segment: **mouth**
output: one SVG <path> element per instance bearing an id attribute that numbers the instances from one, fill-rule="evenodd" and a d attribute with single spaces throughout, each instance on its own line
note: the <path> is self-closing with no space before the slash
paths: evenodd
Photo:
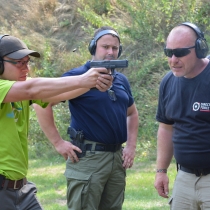
<path id="1" fill-rule="evenodd" d="M 116 59 L 112 56 L 108 56 L 107 58 L 106 56 L 104 60 L 112 60 Z"/>
<path id="2" fill-rule="evenodd" d="M 28 75 L 27 74 L 25 75 L 20 76 L 20 80 L 26 80 L 26 79 Z"/>
<path id="3" fill-rule="evenodd" d="M 174 71 L 180 71 L 182 67 L 171 66 L 173 67 L 171 69 Z"/>

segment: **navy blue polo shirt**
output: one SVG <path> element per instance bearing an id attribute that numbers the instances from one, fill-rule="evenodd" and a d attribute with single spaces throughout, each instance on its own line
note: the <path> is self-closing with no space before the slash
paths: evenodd
<path id="1" fill-rule="evenodd" d="M 69 107 L 71 114 L 71 121 L 70 125 L 77 130 L 82 130 L 86 139 L 89 140 L 106 144 L 115 144 L 124 143 L 127 139 L 127 110 L 134 102 L 131 92 L 130 86 L 128 81 L 126 77 L 121 73 L 114 71 L 114 79 L 112 89 L 115 93 L 117 100 L 115 101 L 111 100 L 109 96 L 108 91 L 104 92 L 100 92 L 99 90 L 92 89 L 86 93 L 74 99 L 69 100 Z M 84 65 L 79 67 L 71 70 L 63 74 L 63 77 L 67 76 L 71 76 L 80 75 L 84 73 L 90 69 L 90 60 Z"/>

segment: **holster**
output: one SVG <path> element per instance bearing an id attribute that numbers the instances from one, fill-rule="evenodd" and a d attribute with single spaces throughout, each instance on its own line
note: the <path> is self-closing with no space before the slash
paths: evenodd
<path id="1" fill-rule="evenodd" d="M 74 150 L 77 155 L 78 158 L 81 158 L 85 156 L 86 154 L 86 145 L 85 144 L 80 142 L 77 140 L 72 140 L 71 143 L 76 146 L 80 148 L 82 151 L 82 153 L 77 152 L 79 151 Z"/>
<path id="2" fill-rule="evenodd" d="M 68 134 L 70 135 L 71 143 L 76 146 L 80 148 L 82 151 L 82 153 L 80 153 L 76 151 L 74 152 L 76 153 L 78 158 L 81 158 L 85 156 L 86 154 L 86 145 L 84 143 L 84 138 L 83 131 L 77 131 L 73 128 L 72 127 L 68 127 L 67 135 Z"/>

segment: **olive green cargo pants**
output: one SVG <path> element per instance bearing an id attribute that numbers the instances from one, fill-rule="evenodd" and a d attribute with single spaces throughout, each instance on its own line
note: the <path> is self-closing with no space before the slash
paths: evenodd
<path id="1" fill-rule="evenodd" d="M 121 210 L 124 199 L 125 183 L 126 174 L 125 170 L 122 166 L 122 151 L 121 149 L 116 152 L 96 152 L 87 151 L 85 157 L 81 158 L 78 163 L 72 163 L 70 159 L 67 160 L 65 175 L 67 180 L 67 204 L 69 210 Z"/>

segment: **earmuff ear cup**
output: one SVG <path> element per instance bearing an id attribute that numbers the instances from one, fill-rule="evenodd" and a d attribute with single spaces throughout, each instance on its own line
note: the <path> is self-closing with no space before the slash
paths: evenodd
<path id="1" fill-rule="evenodd" d="M 95 39 L 92 39 L 89 44 L 89 47 L 88 48 L 91 55 L 94 55 L 96 50 L 96 44 Z"/>
<path id="2" fill-rule="evenodd" d="M 0 75 L 2 75 L 4 71 L 4 65 L 3 60 L 0 56 Z"/>
<path id="3" fill-rule="evenodd" d="M 120 45 L 118 55 L 118 59 L 121 55 L 122 51 L 122 45 Z"/>
<path id="4" fill-rule="evenodd" d="M 4 62 L 2 57 L 0 57 L 0 75 L 2 75 L 4 71 Z M 2 34 L 4 35 L 0 35 L 0 41 L 1 43 L 1 39 L 5 36 L 10 36 L 7 34 Z"/>
<path id="5" fill-rule="evenodd" d="M 90 41 L 88 48 L 89 51 L 91 55 L 95 55 L 97 42 L 99 38 L 100 38 L 104 35 L 108 34 L 112 34 L 118 38 L 120 42 L 120 39 L 118 35 L 115 31 L 111 30 L 104 30 L 100 32 Z M 118 55 L 119 58 L 122 52 L 122 45 L 120 45 Z"/>
<path id="6" fill-rule="evenodd" d="M 203 38 L 198 38 L 196 41 L 195 46 L 196 46 L 195 48 L 196 54 L 198 58 L 205 58 L 207 55 L 209 50 L 206 40 L 202 39 Z"/>
<path id="7" fill-rule="evenodd" d="M 205 38 L 204 39 L 204 35 L 203 33 L 196 25 L 189 22 L 185 22 L 179 25 L 184 25 L 189 27 L 194 30 L 194 31 L 197 35 L 198 38 L 197 39 L 195 43 L 195 48 L 196 56 L 201 59 L 201 58 L 205 58 L 207 55 L 209 50 L 208 45 Z"/>

